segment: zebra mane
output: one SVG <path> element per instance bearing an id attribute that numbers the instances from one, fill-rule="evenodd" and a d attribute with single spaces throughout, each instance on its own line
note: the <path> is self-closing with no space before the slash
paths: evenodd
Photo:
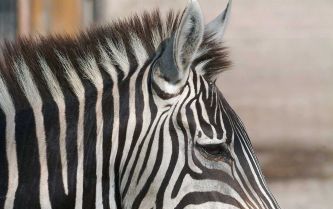
<path id="1" fill-rule="evenodd" d="M 125 57 L 129 61 L 128 65 L 133 66 L 138 64 L 136 60 L 139 56 L 134 53 L 139 51 L 132 47 L 138 45 L 144 48 L 148 56 L 152 57 L 163 40 L 170 37 L 176 30 L 180 22 L 183 13 L 170 11 L 164 19 L 158 10 L 151 12 L 145 12 L 141 15 L 133 15 L 132 17 L 122 20 L 118 20 L 108 25 L 94 28 L 74 36 L 68 36 L 53 35 L 45 37 L 41 36 L 31 38 L 21 37 L 12 42 L 4 42 L 2 49 L 2 56 L 0 56 L 0 77 L 5 81 L 13 96 L 21 94 L 20 90 L 16 90 L 18 87 L 15 69 L 17 63 L 23 62 L 33 75 L 35 82 L 42 86 L 46 86 L 45 82 L 40 74 L 42 70 L 40 59 L 44 60 L 49 67 L 58 78 L 64 77 L 64 70 L 59 60 L 59 54 L 72 63 L 75 68 L 79 68 L 79 59 L 86 59 L 91 56 L 96 59 L 98 66 L 102 61 L 101 48 L 106 52 L 109 58 L 115 62 L 114 64 L 117 70 L 121 68 Z M 221 45 L 218 41 L 213 39 L 211 34 L 205 34 L 197 55 L 193 62 L 193 65 L 200 65 L 200 72 L 208 79 L 212 79 L 215 75 L 224 70 L 230 65 L 226 48 Z M 58 79 L 60 84 L 66 86 L 64 78 Z M 43 87 L 39 87 L 39 91 L 43 91 Z M 116 53 L 114 50 L 110 45 L 116 48 Z M 132 44 L 134 39 L 137 44 Z M 119 75 L 124 78 L 127 75 Z M 135 67 L 130 68 L 135 70 Z M 128 72 L 129 74 L 134 72 Z"/>

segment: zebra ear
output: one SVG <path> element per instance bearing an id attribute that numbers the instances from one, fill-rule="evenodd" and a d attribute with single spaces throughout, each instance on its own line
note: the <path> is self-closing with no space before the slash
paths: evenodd
<path id="1" fill-rule="evenodd" d="M 170 96 L 179 94 L 188 79 L 191 63 L 202 40 L 204 32 L 204 22 L 200 7 L 196 0 L 190 0 L 188 5 L 183 15 L 179 26 L 174 35 L 169 39 L 165 41 L 162 54 L 158 61 L 157 61 L 153 77 L 155 85 L 159 90 Z"/>
<path id="2" fill-rule="evenodd" d="M 232 4 L 232 0 L 229 0 L 228 4 L 225 10 L 218 16 L 212 21 L 205 26 L 205 32 L 210 35 L 212 36 L 212 38 L 221 42 L 222 42 L 223 37 L 227 26 L 228 24 L 231 11 Z"/>
<path id="3" fill-rule="evenodd" d="M 174 41 L 174 58 L 180 72 L 185 74 L 188 73 L 190 65 L 195 54 L 202 40 L 204 32 L 204 23 L 202 13 L 199 5 L 196 0 L 191 0 L 189 5 L 184 14 L 179 27 L 175 34 Z"/>

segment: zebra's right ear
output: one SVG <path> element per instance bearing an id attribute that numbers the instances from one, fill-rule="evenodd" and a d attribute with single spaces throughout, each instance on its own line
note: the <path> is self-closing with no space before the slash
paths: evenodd
<path id="1" fill-rule="evenodd" d="M 232 4 L 232 0 L 229 0 L 229 1 L 225 10 L 218 16 L 212 21 L 205 26 L 205 32 L 212 36 L 212 38 L 219 41 L 220 42 L 222 42 L 223 37 L 227 26 L 228 24 L 231 11 Z"/>
<path id="2" fill-rule="evenodd" d="M 204 31 L 204 22 L 200 7 L 196 0 L 190 0 L 188 5 L 183 15 L 180 23 L 174 35 L 164 42 L 162 46 L 162 51 L 160 57 L 154 66 L 153 75 L 153 87 L 156 93 L 165 97 L 166 98 L 170 98 L 179 94 L 185 85 L 189 76 L 190 68 L 192 62 L 203 37 Z"/>

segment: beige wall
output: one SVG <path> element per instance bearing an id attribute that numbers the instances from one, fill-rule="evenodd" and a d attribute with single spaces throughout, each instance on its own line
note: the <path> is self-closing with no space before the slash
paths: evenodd
<path id="1" fill-rule="evenodd" d="M 253 1 L 235 1 L 234 13 L 226 40 L 231 49 L 235 71 L 226 73 L 220 83 L 225 93 L 229 97 L 231 102 L 241 115 L 248 127 L 250 133 L 255 141 L 270 143 L 306 144 L 324 146 L 328 145 L 333 149 L 333 98 L 333 12 L 333 1 L 323 0 L 312 1 L 308 0 L 271 1 L 257 0 Z"/>
<path id="2" fill-rule="evenodd" d="M 272 1 L 262 0 L 240 1 L 234 0 L 231 22 L 226 35 L 226 45 L 230 47 L 231 57 L 234 64 L 231 71 L 224 74 L 219 81 L 219 85 L 230 102 L 243 119 L 252 138 L 254 143 L 276 143 L 301 144 L 321 146 L 328 144 L 333 148 L 333 130 L 333 1 L 327 0 L 278 0 Z M 120 1 L 110 0 L 105 10 L 106 19 L 112 19 L 128 15 L 145 9 L 160 8 L 164 12 L 170 8 L 183 9 L 188 1 L 152 0 L 126 0 Z M 226 5 L 227 0 L 199 0 L 207 21 L 213 19 Z"/>

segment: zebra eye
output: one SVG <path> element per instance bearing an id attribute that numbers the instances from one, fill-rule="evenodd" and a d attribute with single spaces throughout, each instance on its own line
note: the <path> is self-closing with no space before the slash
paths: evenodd
<path id="1" fill-rule="evenodd" d="M 231 162 L 234 160 L 229 149 L 228 145 L 225 143 L 222 143 L 218 144 L 197 144 L 199 150 L 203 156 L 210 160 L 218 161 L 222 161 Z"/>

